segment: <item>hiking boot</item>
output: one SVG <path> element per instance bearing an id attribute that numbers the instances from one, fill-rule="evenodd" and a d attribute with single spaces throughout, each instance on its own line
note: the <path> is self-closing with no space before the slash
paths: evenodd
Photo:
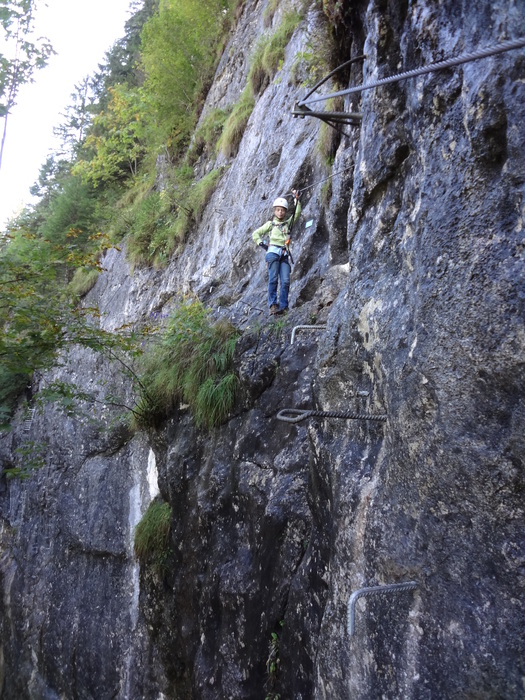
<path id="1" fill-rule="evenodd" d="M 288 307 L 284 307 L 286 308 L 280 309 L 276 312 L 278 316 L 279 315 L 284 315 L 288 313 Z"/>
<path id="2" fill-rule="evenodd" d="M 279 306 L 276 304 L 274 304 L 270 306 L 270 315 L 275 315 L 279 313 Z"/>

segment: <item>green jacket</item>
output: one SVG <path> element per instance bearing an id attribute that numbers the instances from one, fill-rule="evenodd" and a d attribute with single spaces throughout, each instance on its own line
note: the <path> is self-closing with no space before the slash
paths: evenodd
<path id="1" fill-rule="evenodd" d="M 262 241 L 262 239 L 269 235 L 269 245 L 284 247 L 286 240 L 288 240 L 288 233 L 292 223 L 298 219 L 302 211 L 300 201 L 297 202 L 295 213 L 287 219 L 280 221 L 274 216 L 271 221 L 267 222 L 253 232 L 252 237 L 257 245 Z"/>

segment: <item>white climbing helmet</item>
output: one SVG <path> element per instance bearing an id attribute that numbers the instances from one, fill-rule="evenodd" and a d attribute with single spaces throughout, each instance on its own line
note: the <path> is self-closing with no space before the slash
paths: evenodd
<path id="1" fill-rule="evenodd" d="M 288 203 L 285 197 L 278 197 L 273 203 L 273 207 L 282 207 L 286 209 L 288 209 Z"/>

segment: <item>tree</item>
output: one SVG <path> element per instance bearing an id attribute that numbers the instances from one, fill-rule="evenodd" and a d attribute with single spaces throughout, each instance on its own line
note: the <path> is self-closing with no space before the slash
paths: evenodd
<path id="1" fill-rule="evenodd" d="M 96 205 L 94 189 L 90 182 L 85 183 L 77 176 L 69 174 L 61 180 L 59 189 L 53 195 L 45 219 L 39 227 L 37 232 L 39 236 L 58 245 L 65 245 L 72 232 L 75 232 L 75 239 L 73 243 L 77 250 L 87 250 L 89 246 L 89 238 L 96 230 Z"/>
<path id="2" fill-rule="evenodd" d="M 10 233 L 0 244 L 0 426 L 5 425 L 20 393 L 29 382 L 34 371 L 46 369 L 55 365 L 59 356 L 71 346 L 78 345 L 115 357 L 117 353 L 133 353 L 137 347 L 132 333 L 110 333 L 98 328 L 98 309 L 82 306 L 74 299 L 65 283 L 69 270 L 81 267 L 101 268 L 98 260 L 101 250 L 108 247 L 102 236 L 95 252 L 84 253 L 77 248 L 74 237 L 70 237 L 65 244 L 57 244 L 36 236 L 25 230 L 18 230 Z"/>
<path id="3" fill-rule="evenodd" d="M 106 110 L 95 117 L 84 143 L 85 158 L 78 161 L 73 169 L 73 174 L 79 174 L 86 181 L 91 181 L 95 187 L 101 182 L 109 182 L 136 175 L 140 161 L 145 151 L 144 137 L 148 122 L 146 107 L 139 89 L 128 90 L 126 85 L 117 85 L 109 90 L 111 99 Z"/>
<path id="4" fill-rule="evenodd" d="M 44 37 L 33 38 L 33 14 L 35 6 L 35 0 L 0 0 L 0 22 L 4 35 L 5 53 L 0 53 L 0 116 L 3 120 L 3 130 L 0 148 L 0 169 L 1 165 L 7 130 L 8 117 L 15 104 L 20 87 L 24 84 L 32 81 L 35 70 L 42 68 L 46 65 L 49 58 L 54 52 L 50 43 Z"/>
<path id="5" fill-rule="evenodd" d="M 208 0 L 204 3 L 194 0 L 162 0 L 159 11 L 145 25 L 142 34 L 142 64 L 145 75 L 144 90 L 163 138 L 170 142 L 174 151 L 187 139 L 194 125 L 202 93 L 211 78 L 216 62 L 218 42 L 222 34 L 229 5 L 228 0 Z"/>
<path id="6" fill-rule="evenodd" d="M 125 33 L 124 37 L 116 41 L 112 48 L 105 54 L 105 62 L 99 65 L 99 71 L 95 75 L 92 82 L 93 90 L 98 102 L 98 111 L 102 111 L 107 108 L 110 96 L 109 89 L 119 84 L 126 84 L 130 88 L 136 88 L 141 86 L 143 81 L 143 74 L 140 68 L 140 56 L 141 34 L 144 25 L 157 9 L 159 0 L 137 0 L 129 6 L 132 14 L 125 24 Z"/>
<path id="7" fill-rule="evenodd" d="M 59 126 L 53 128 L 53 132 L 56 137 L 60 139 L 62 151 L 56 154 L 72 159 L 76 154 L 85 137 L 87 129 L 92 119 L 94 96 L 92 90 L 92 81 L 89 77 L 85 77 L 81 82 L 75 85 L 75 91 L 71 95 L 71 104 L 67 106 L 65 112 L 61 114 L 63 121 Z"/>

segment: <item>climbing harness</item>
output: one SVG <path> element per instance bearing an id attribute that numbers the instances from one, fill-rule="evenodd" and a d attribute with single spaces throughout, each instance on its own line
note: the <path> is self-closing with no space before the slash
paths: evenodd
<path id="1" fill-rule="evenodd" d="M 295 213 L 296 207 L 294 209 L 290 217 L 288 217 L 287 221 L 278 224 L 273 223 L 273 227 L 278 228 L 282 235 L 288 239 L 290 239 L 292 227 L 293 227 Z M 280 246 L 272 245 L 268 245 L 268 251 L 271 247 L 280 249 L 281 260 L 284 255 L 288 256 L 290 260 L 290 264 L 295 264 L 290 250 L 288 245 Z M 292 222 L 288 225 L 288 221 Z"/>
<path id="2" fill-rule="evenodd" d="M 495 55 L 512 50 L 525 47 L 525 37 L 513 40 L 509 40 L 497 45 L 476 51 L 463 54 L 454 58 L 450 58 L 439 62 L 393 75 L 389 77 L 322 96 L 310 98 L 311 93 L 304 99 L 297 103 L 296 108 L 306 107 L 306 102 L 313 103 L 337 97 L 364 91 L 372 88 L 441 70 Z"/>
<path id="3" fill-rule="evenodd" d="M 355 591 L 349 598 L 347 614 L 347 629 L 349 636 L 353 636 L 355 629 L 355 607 L 358 599 L 362 597 L 377 595 L 382 596 L 389 594 L 396 594 L 415 589 L 418 587 L 418 583 L 414 581 L 404 582 L 405 583 L 392 584 L 363 588 Z"/>
<path id="4" fill-rule="evenodd" d="M 320 417 L 346 419 L 381 421 L 386 421 L 387 417 L 386 414 L 365 414 L 350 412 L 322 411 L 314 410 L 308 410 L 288 408 L 281 410 L 276 416 L 278 420 L 290 423 L 297 423 L 307 418 L 314 417 Z"/>

